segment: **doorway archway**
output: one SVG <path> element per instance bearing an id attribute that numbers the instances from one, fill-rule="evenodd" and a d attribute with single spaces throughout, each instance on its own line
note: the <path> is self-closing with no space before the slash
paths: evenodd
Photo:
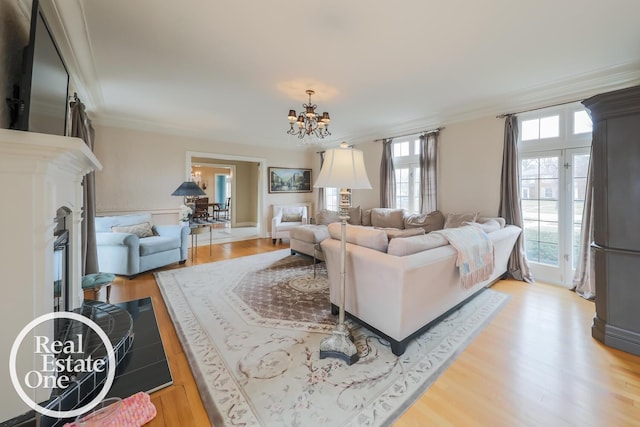
<path id="1" fill-rule="evenodd" d="M 232 226 L 242 227 L 251 225 L 255 221 L 258 237 L 267 237 L 267 229 L 263 213 L 266 195 L 265 195 L 264 172 L 266 168 L 266 159 L 253 157 L 203 152 L 187 151 L 186 156 L 185 175 L 187 180 L 190 179 L 192 167 L 195 163 L 215 167 L 231 169 L 231 200 L 232 206 L 230 219 Z"/>

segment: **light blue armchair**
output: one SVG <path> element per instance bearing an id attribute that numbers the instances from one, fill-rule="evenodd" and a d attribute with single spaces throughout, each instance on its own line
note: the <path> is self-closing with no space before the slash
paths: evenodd
<path id="1" fill-rule="evenodd" d="M 151 213 L 140 214 L 96 217 L 95 222 L 98 258 L 100 272 L 112 273 L 118 275 L 133 276 L 143 272 L 177 262 L 184 263 L 188 257 L 187 243 L 190 230 L 188 226 L 173 225 L 153 226 Z"/>

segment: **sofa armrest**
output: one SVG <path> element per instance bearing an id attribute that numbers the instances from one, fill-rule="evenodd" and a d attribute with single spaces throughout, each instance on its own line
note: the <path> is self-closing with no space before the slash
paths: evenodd
<path id="1" fill-rule="evenodd" d="M 138 236 L 130 233 L 110 232 L 97 232 L 96 237 L 98 261 L 100 271 L 121 275 L 131 276 L 140 272 L 140 249 L 139 244 L 140 240 Z"/>
<path id="2" fill-rule="evenodd" d="M 190 229 L 188 226 L 178 225 L 156 225 L 154 227 L 158 235 L 165 237 L 171 237 L 180 239 L 180 253 L 181 251 L 180 261 L 186 260 L 188 256 L 188 237 L 190 233 Z"/>
<path id="3" fill-rule="evenodd" d="M 180 225 L 154 225 L 154 228 L 157 234 L 164 237 L 181 237 L 184 228 L 188 236 L 189 232 L 189 227 Z"/>
<path id="4" fill-rule="evenodd" d="M 97 246 L 126 246 L 133 249 L 137 249 L 139 245 L 139 239 L 136 235 L 131 233 L 113 232 L 96 232 L 96 242 Z"/>

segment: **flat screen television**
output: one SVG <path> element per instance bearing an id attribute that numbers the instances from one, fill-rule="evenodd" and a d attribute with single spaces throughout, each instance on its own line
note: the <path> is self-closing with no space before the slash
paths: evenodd
<path id="1" fill-rule="evenodd" d="M 39 5 L 39 0 L 33 0 L 32 4 L 29 45 L 24 48 L 21 81 L 16 89 L 17 105 L 12 128 L 20 130 L 59 135 L 65 135 L 68 109 L 68 97 L 69 75 L 59 50 Z"/>

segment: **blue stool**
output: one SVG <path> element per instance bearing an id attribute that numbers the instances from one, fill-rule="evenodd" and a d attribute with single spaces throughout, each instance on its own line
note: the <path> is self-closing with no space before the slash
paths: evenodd
<path id="1" fill-rule="evenodd" d="M 115 280 L 115 275 L 110 273 L 95 273 L 93 274 L 89 274 L 82 277 L 82 289 L 87 290 L 91 289 L 94 293 L 94 299 L 97 300 L 98 298 L 98 294 L 102 287 L 106 287 L 106 293 L 107 295 L 106 302 L 109 302 L 112 282 Z"/>

